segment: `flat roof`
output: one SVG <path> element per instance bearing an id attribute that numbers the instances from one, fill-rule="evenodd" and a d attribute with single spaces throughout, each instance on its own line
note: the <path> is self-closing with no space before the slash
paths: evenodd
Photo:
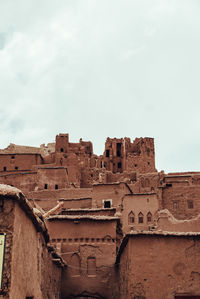
<path id="1" fill-rule="evenodd" d="M 124 237 L 120 245 L 119 251 L 118 251 L 115 264 L 117 264 L 116 265 L 120 263 L 120 258 L 127 244 L 130 237 L 139 237 L 143 236 L 148 237 L 200 237 L 200 232 L 184 232 L 166 231 L 158 230 L 156 231 L 131 231 L 127 234 Z"/>
<path id="2" fill-rule="evenodd" d="M 84 220 L 101 221 L 113 221 L 118 220 L 121 218 L 112 216 L 96 215 L 97 216 L 93 215 L 52 215 L 54 216 L 50 216 L 47 218 L 46 219 L 50 221 L 61 220 Z"/>

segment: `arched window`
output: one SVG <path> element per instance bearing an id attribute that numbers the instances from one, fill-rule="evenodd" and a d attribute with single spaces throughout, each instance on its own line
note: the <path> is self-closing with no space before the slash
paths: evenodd
<path id="1" fill-rule="evenodd" d="M 96 258 L 94 257 L 88 257 L 87 260 L 87 275 L 90 276 L 96 276 Z"/>
<path id="2" fill-rule="evenodd" d="M 151 212 L 148 212 L 147 215 L 147 223 L 153 222 L 152 221 L 152 216 Z"/>
<path id="3" fill-rule="evenodd" d="M 144 222 L 144 217 L 141 211 L 138 215 L 138 223 L 141 224 Z"/>
<path id="4" fill-rule="evenodd" d="M 71 275 L 74 276 L 80 276 L 80 258 L 78 254 L 74 253 L 71 257 L 70 265 L 69 265 L 71 269 Z"/>
<path id="5" fill-rule="evenodd" d="M 128 224 L 133 224 L 135 221 L 135 216 L 132 210 L 128 215 Z"/>

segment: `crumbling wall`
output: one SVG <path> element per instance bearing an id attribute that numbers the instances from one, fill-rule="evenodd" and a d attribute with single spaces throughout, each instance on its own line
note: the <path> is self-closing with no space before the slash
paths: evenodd
<path id="1" fill-rule="evenodd" d="M 107 138 L 105 145 L 105 148 L 103 160 L 104 167 L 108 170 L 112 171 L 114 173 L 122 172 L 125 170 L 129 171 L 133 171 L 141 173 L 156 172 L 155 165 L 154 138 L 136 138 L 131 144 L 130 138 L 124 138 Z"/>
<path id="2" fill-rule="evenodd" d="M 199 269 L 200 263 L 200 255 L 199 236 L 194 237 L 190 236 L 159 236 L 137 235 L 129 238 L 128 244 L 126 246 L 123 251 L 120 262 L 120 277 L 121 299 L 130 299 L 134 298 L 151 299 L 161 299 L 159 298 L 174 299 L 175 294 L 200 295 L 200 285 L 199 287 L 200 275 Z"/>
<path id="3" fill-rule="evenodd" d="M 176 184 L 172 183 L 167 183 L 165 188 L 164 186 L 163 191 L 163 204 L 162 208 L 164 209 L 168 209 L 177 219 L 185 219 L 190 218 L 194 216 L 197 216 L 200 212 L 200 186 L 196 185 L 190 185 L 187 181 L 187 185 L 186 186 L 184 181 L 180 181 L 180 182 Z"/>
<path id="4" fill-rule="evenodd" d="M 167 209 L 163 210 L 160 210 L 157 214 L 157 219 L 156 224 L 157 230 L 167 231 L 176 232 L 199 232 L 200 222 L 200 214 L 198 214 L 198 216 L 188 219 L 180 220 L 176 219 Z"/>
<path id="5" fill-rule="evenodd" d="M 92 295 L 97 294 L 101 295 L 104 298 L 118 298 L 118 283 L 114 266 L 116 255 L 116 219 L 110 220 L 105 218 L 101 220 L 94 216 L 93 219 L 88 219 L 75 216 L 72 219 L 68 218 L 47 220 L 47 224 L 51 238 L 51 244 L 57 248 L 61 253 L 68 266 L 63 273 L 62 282 L 62 298 L 67 298 L 73 295 L 79 295 L 85 293 Z"/>

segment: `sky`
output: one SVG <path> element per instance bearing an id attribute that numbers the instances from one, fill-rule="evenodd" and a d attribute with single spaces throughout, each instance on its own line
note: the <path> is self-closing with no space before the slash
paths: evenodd
<path id="1" fill-rule="evenodd" d="M 181 171 L 200 171 L 200 122 L 199 118 L 200 106 L 200 0 L 58 0 L 0 0 L 0 148 L 5 148 L 11 143 L 23 145 L 38 146 L 43 143 L 54 142 L 57 133 L 69 133 L 71 142 L 79 142 L 80 138 L 92 141 L 95 154 L 102 154 L 106 137 L 130 137 L 132 141 L 137 137 L 155 137 L 156 167 L 158 171 L 172 172 Z"/>

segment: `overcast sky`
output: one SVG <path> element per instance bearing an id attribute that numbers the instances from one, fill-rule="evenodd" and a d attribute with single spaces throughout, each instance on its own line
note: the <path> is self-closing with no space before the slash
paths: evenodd
<path id="1" fill-rule="evenodd" d="M 71 142 L 78 142 L 80 138 L 93 141 L 94 153 L 102 154 L 106 137 L 155 137 L 156 165 L 158 170 L 173 171 L 200 171 L 200 17 L 200 0 L 58 0 L 0 0 L 0 97 L 1 101 L 0 120 L 0 148 L 6 147 L 11 143 L 38 146 L 42 143 L 54 142 L 55 134 L 69 132 Z"/>

